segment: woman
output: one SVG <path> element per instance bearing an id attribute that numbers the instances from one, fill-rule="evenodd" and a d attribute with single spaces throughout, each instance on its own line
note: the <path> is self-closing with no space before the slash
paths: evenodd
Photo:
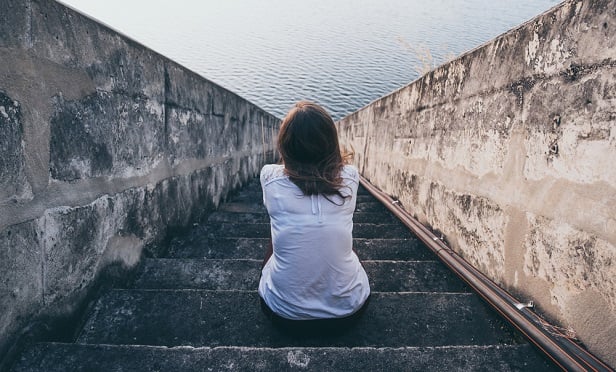
<path id="1" fill-rule="evenodd" d="M 296 104 L 284 118 L 278 136 L 278 150 L 282 159 L 282 164 L 269 164 L 262 169 L 260 177 L 264 201 L 270 217 L 271 225 L 272 249 L 266 255 L 259 286 L 259 291 L 264 311 L 278 323 L 284 323 L 285 327 L 296 327 L 314 330 L 317 323 L 331 330 L 351 324 L 363 311 L 370 293 L 367 275 L 352 247 L 353 214 L 355 207 L 359 176 L 357 169 L 350 165 L 345 165 L 339 146 L 336 128 L 332 119 L 323 108 L 313 103 L 303 101 Z"/>

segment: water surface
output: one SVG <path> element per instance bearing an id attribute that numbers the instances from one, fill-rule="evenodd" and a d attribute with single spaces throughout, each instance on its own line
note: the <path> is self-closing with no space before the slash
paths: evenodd
<path id="1" fill-rule="evenodd" d="M 280 117 L 299 99 L 309 99 L 324 105 L 337 120 L 380 97 L 413 81 L 425 71 L 481 44 L 558 4 L 558 0 L 431 0 L 305 0 L 301 1 L 285 0 L 108 0 L 104 1 L 82 0 L 62 0 L 68 4 L 92 16 L 205 77 L 233 91 L 268 111 Z"/>

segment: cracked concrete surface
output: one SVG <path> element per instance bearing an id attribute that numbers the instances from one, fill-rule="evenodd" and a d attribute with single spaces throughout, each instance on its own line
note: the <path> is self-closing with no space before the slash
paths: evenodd
<path id="1" fill-rule="evenodd" d="M 616 61 L 616 1 L 610 0 L 589 2 L 570 0 L 427 74 L 418 80 L 339 121 L 341 144 L 356 151 L 355 162 L 366 178 L 386 192 L 399 198 L 404 206 L 424 223 L 442 232 L 455 250 L 490 277 L 524 299 L 533 300 L 542 314 L 575 331 L 582 342 L 612 365 L 616 365 L 613 337 L 596 337 L 616 327 L 616 192 Z"/>

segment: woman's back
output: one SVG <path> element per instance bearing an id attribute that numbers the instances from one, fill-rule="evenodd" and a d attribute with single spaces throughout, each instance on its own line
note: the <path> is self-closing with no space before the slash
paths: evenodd
<path id="1" fill-rule="evenodd" d="M 340 172 L 341 180 L 340 195 L 305 195 L 300 189 L 285 173 L 284 165 L 267 165 L 262 169 L 261 178 L 265 205 L 270 216 L 273 248 L 273 255 L 264 266 L 258 292 L 269 307 L 277 314 L 288 319 L 310 319 L 339 318 L 351 315 L 360 308 L 370 294 L 367 276 L 352 248 L 353 213 L 355 208 L 359 177 L 356 167 L 345 165 Z"/>

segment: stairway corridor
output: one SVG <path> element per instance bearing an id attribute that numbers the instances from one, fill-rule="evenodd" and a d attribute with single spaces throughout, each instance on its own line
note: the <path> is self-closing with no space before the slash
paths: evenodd
<path id="1" fill-rule="evenodd" d="M 453 274 L 382 205 L 361 187 L 354 219 L 354 245 L 371 281 L 372 297 L 369 306 L 357 325 L 345 333 L 332 337 L 295 338 L 275 329 L 261 311 L 257 291 L 261 263 L 269 235 L 269 220 L 263 205 L 259 182 L 255 179 L 209 216 L 206 222 L 196 225 L 187 233 L 172 240 L 165 258 L 146 258 L 134 279 L 124 288 L 114 288 L 103 293 L 86 316 L 83 327 L 73 343 L 45 342 L 29 345 L 14 363 L 13 371 L 279 371 L 290 370 L 339 371 L 408 371 L 412 370 L 455 371 L 481 370 L 486 371 L 536 371 L 557 370 L 552 364 L 492 311 Z"/>

